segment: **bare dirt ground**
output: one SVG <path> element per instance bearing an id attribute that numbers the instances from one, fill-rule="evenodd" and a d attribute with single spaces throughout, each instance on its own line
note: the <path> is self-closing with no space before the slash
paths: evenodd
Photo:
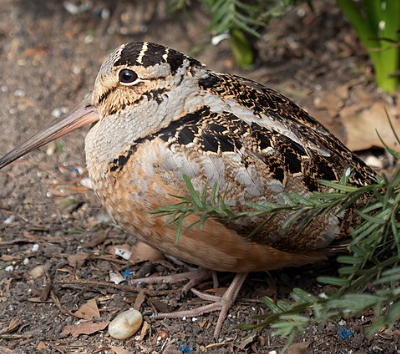
<path id="1" fill-rule="evenodd" d="M 328 290 L 315 282 L 315 275 L 335 273 L 334 262 L 299 268 L 250 275 L 225 324 L 220 339 L 215 339 L 212 334 L 217 314 L 208 314 L 195 319 L 153 320 L 150 315 L 155 311 L 175 310 L 205 303 L 191 295 L 181 296 L 181 285 L 146 286 L 143 290 L 114 286 L 110 279 L 110 272 L 132 271 L 136 275 L 176 273 L 185 269 L 164 258 L 150 263 L 146 253 L 143 261 L 135 264 L 114 255 L 114 247 L 127 247 L 136 245 L 134 235 L 128 235 L 110 221 L 99 202 L 85 183 L 84 138 L 86 130 L 80 130 L 22 159 L 0 172 L 0 353 L 273 353 L 283 347 L 284 340 L 272 336 L 268 328 L 250 333 L 235 328 L 238 323 L 253 323 L 252 316 L 267 311 L 261 300 L 264 295 L 286 299 L 293 287 L 302 287 L 316 294 Z M 168 15 L 165 1 L 119 1 L 74 2 L 66 1 L 0 0 L 0 151 L 2 155 L 77 103 L 92 87 L 98 69 L 108 52 L 124 42 L 149 40 L 167 45 L 194 56 L 217 71 L 231 72 L 257 80 L 288 96 L 329 127 L 353 149 L 363 151 L 362 156 L 377 168 L 388 168 L 389 161 L 382 157 L 376 137 L 374 127 L 387 131 L 383 107 L 387 108 L 398 125 L 396 98 L 380 94 L 374 86 L 372 71 L 365 52 L 332 1 L 312 11 L 306 6 L 294 9 L 281 20 L 274 20 L 255 43 L 258 54 L 257 61 L 252 70 L 242 71 L 235 66 L 226 41 L 215 47 L 207 44 L 212 36 L 206 31 L 207 17 L 200 7 L 191 13 Z M 397 328 L 381 332 L 372 338 L 365 338 L 364 329 L 374 316 L 372 312 L 344 322 L 333 322 L 310 327 L 304 335 L 296 339 L 299 345 L 292 347 L 290 353 L 400 353 L 399 332 Z M 91 298 L 96 300 L 100 315 L 93 324 L 105 323 L 124 310 L 135 306 L 143 313 L 146 325 L 131 339 L 120 341 L 111 338 L 105 329 L 92 330 L 92 334 L 73 335 L 64 330 L 76 326 L 79 320 L 74 313 Z M 228 285 L 233 275 L 221 273 L 219 293 Z M 338 329 L 340 325 L 353 333 L 352 338 L 341 335 Z M 203 290 L 212 288 L 210 281 L 198 287 Z M 88 5 L 86 10 L 72 5 Z"/>

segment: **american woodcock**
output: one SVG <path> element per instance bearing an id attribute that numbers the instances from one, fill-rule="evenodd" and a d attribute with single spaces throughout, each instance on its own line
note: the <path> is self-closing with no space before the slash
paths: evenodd
<path id="1" fill-rule="evenodd" d="M 329 253 L 332 242 L 346 236 L 351 220 L 351 210 L 341 215 L 325 215 L 314 220 L 303 230 L 281 227 L 289 214 L 282 213 L 253 237 L 248 237 L 250 231 L 264 220 L 250 218 L 228 223 L 218 219 L 208 219 L 203 230 L 198 227 L 190 228 L 175 242 L 175 227 L 167 224 L 165 218 L 156 217 L 148 212 L 167 205 L 176 204 L 178 200 L 172 195 L 183 195 L 186 190 L 183 175 L 187 175 L 196 188 L 201 189 L 205 183 L 211 187 L 216 183 L 221 192 L 225 192 L 225 201 L 235 210 L 246 210 L 246 202 L 283 202 L 281 192 L 295 192 L 307 196 L 313 191 L 324 189 L 316 179 L 338 181 L 346 169 L 351 169 L 350 184 L 365 185 L 375 180 L 375 173 L 369 168 L 316 120 L 284 96 L 256 82 L 238 76 L 213 72 L 196 60 L 172 49 L 154 43 L 130 43 L 121 46 L 111 53 L 102 65 L 95 82 L 92 96 L 85 99 L 73 113 L 38 134 L 0 160 L 0 168 L 28 152 L 85 124 L 94 123 L 87 135 L 85 145 L 87 166 L 94 190 L 113 219 L 126 230 L 151 246 L 182 260 L 209 270 L 233 272 L 238 274 L 222 298 L 202 296 L 215 302 L 189 312 L 179 312 L 179 316 L 222 310 L 214 333 L 218 335 L 225 317 L 248 273 L 252 271 L 263 271 L 315 262 L 325 258 Z M 192 215 L 186 221 L 189 226 L 198 216 Z M 163 316 L 175 317 L 174 313 Z"/>

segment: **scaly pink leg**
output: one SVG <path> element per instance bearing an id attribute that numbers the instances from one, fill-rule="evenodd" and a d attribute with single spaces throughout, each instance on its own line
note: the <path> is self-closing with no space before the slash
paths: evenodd
<path id="1" fill-rule="evenodd" d="M 183 273 L 181 273 L 165 276 L 150 277 L 144 278 L 134 279 L 130 281 L 130 284 L 143 284 L 166 283 L 171 284 L 187 280 L 190 280 L 183 288 L 183 292 L 186 293 L 195 286 L 199 284 L 212 276 L 213 277 L 214 287 L 218 287 L 218 284 L 215 272 L 200 268 L 195 270 L 194 270 Z"/>
<path id="2" fill-rule="evenodd" d="M 194 289 L 190 289 L 193 293 L 203 300 L 212 301 L 213 303 L 189 310 L 167 313 L 161 313 L 153 317 L 156 318 L 175 318 L 199 316 L 205 313 L 207 313 L 220 310 L 220 312 L 214 333 L 214 337 L 218 337 L 221 331 L 223 323 L 227 316 L 229 310 L 233 305 L 244 282 L 248 274 L 249 273 L 237 273 L 234 279 L 222 297 L 203 293 Z"/>

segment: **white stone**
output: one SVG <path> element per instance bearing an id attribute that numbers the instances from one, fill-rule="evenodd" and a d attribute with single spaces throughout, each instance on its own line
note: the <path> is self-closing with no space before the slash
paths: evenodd
<path id="1" fill-rule="evenodd" d="M 81 185 L 90 189 L 93 189 L 92 181 L 88 178 L 83 178 L 80 182 Z"/>
<path id="2" fill-rule="evenodd" d="M 37 252 L 39 249 L 39 244 L 33 244 L 32 247 L 31 251 L 33 252 Z"/>
<path id="3" fill-rule="evenodd" d="M 15 220 L 16 219 L 15 215 L 10 215 L 7 219 L 2 222 L 7 225 L 12 224 Z"/>
<path id="4" fill-rule="evenodd" d="M 125 312 L 121 313 L 117 316 L 111 322 L 108 327 L 108 332 L 110 336 L 116 339 L 120 339 L 121 340 L 126 339 L 134 335 L 139 329 L 142 323 L 143 319 L 141 313 L 136 310 L 132 309 Z"/>

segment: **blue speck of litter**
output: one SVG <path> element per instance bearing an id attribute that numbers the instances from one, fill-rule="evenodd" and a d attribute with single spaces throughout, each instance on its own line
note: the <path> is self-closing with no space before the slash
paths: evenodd
<path id="1" fill-rule="evenodd" d="M 192 351 L 193 350 L 189 347 L 185 345 L 183 345 L 179 350 L 184 354 L 191 353 Z"/>
<path id="2" fill-rule="evenodd" d="M 131 279 L 132 275 L 132 271 L 128 269 L 124 269 L 121 273 L 121 274 L 125 280 Z"/>
<path id="3" fill-rule="evenodd" d="M 80 173 L 78 169 L 76 168 L 72 168 L 70 169 L 72 173 L 77 174 L 75 175 L 79 177 L 80 175 Z"/>
<path id="4" fill-rule="evenodd" d="M 354 332 L 353 331 L 353 330 L 346 329 L 344 326 L 338 326 L 338 332 L 341 339 L 349 340 L 349 341 L 353 339 Z"/>

